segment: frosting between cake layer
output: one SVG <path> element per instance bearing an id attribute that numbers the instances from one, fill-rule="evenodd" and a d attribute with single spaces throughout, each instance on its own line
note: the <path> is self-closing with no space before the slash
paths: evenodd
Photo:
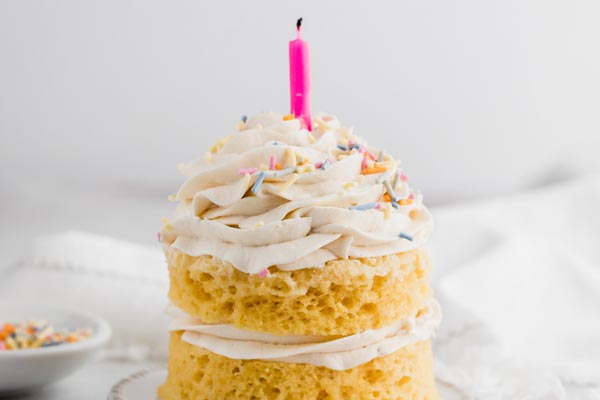
<path id="1" fill-rule="evenodd" d="M 320 336 L 302 336 L 298 335 L 282 336 L 242 330 L 227 324 L 207 325 L 194 318 L 180 314 L 170 323 L 169 331 L 184 331 L 182 338 L 187 343 L 207 349 L 217 354 L 234 359 L 255 359 L 309 364 L 326 367 L 335 370 L 346 370 L 394 352 L 405 346 L 430 338 L 441 321 L 441 309 L 436 300 L 430 299 L 426 308 L 414 316 L 397 322 L 390 326 L 378 329 L 371 329 L 357 334 L 344 337 Z"/>
<path id="2" fill-rule="evenodd" d="M 174 219 L 163 227 L 161 238 L 164 245 L 192 256 L 211 255 L 229 262 L 236 268 L 246 273 L 257 273 L 273 265 L 284 271 L 318 266 L 337 258 L 380 256 L 412 250 L 425 242 L 432 229 L 431 215 L 422 203 L 422 196 L 409 187 L 399 168 L 399 162 L 389 155 L 369 146 L 349 128 L 341 126 L 335 117 L 320 115 L 315 117 L 313 132 L 302 129 L 298 120 L 284 120 L 281 115 L 266 113 L 249 119 L 238 133 L 218 142 L 204 160 L 195 161 L 181 169 L 187 178 L 174 198 L 179 202 Z"/>

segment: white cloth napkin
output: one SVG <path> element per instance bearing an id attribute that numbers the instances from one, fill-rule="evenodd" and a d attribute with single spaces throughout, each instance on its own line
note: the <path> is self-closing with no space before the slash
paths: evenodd
<path id="1" fill-rule="evenodd" d="M 109 347 L 109 355 L 114 358 L 133 359 L 166 358 L 168 343 L 167 325 L 169 320 L 163 312 L 167 304 L 168 277 L 165 259 L 158 245 L 154 248 L 82 232 L 68 232 L 59 235 L 40 238 L 32 243 L 31 247 L 19 261 L 2 272 L 4 277 L 0 281 L 0 299 L 27 302 L 42 302 L 46 304 L 73 308 L 97 314 L 106 319 L 114 330 Z"/>
<path id="2" fill-rule="evenodd" d="M 488 369 L 488 387 L 494 389 L 489 379 L 502 380 L 496 385 L 500 394 L 512 389 L 512 396 L 498 397 L 470 391 L 474 398 L 521 398 L 517 394 L 530 395 L 522 398 L 600 398 L 600 177 L 591 177 L 509 198 L 435 210 L 437 229 L 432 245 L 435 268 L 439 268 L 435 277 L 438 294 L 444 301 L 447 325 L 459 325 L 453 335 L 464 338 L 479 330 L 471 342 L 454 338 L 455 346 L 445 342 L 443 335 L 453 331 L 446 326 L 439 335 L 437 356 L 443 359 L 441 375 L 452 373 L 448 380 L 463 386 L 471 379 L 476 379 L 479 390 L 486 386 L 484 378 L 474 376 Z M 494 349 L 494 355 L 469 357 L 481 349 L 481 340 L 486 334 L 490 339 L 484 349 Z M 534 390 L 543 386 L 548 390 L 532 395 Z M 452 304 L 460 306 L 464 312 L 455 312 Z M 452 365 L 452 370 L 442 368 L 446 364 Z"/>

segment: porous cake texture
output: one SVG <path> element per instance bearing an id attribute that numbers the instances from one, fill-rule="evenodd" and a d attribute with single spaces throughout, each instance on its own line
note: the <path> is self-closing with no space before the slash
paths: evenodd
<path id="1" fill-rule="evenodd" d="M 237 360 L 224 357 L 182 341 L 180 332 L 171 333 L 168 380 L 158 390 L 161 400 L 193 399 L 198 400 L 350 400 L 380 400 L 384 399 L 407 400 L 437 400 L 438 396 L 435 388 L 432 367 L 432 355 L 429 341 L 423 341 L 407 346 L 392 354 L 375 359 L 359 366 L 345 371 L 338 371 L 308 364 L 300 364 L 255 360 Z"/>
<path id="2" fill-rule="evenodd" d="M 192 316 L 200 318 L 204 323 L 227 323 L 243 329 L 276 334 L 311 335 L 350 335 L 369 329 L 374 329 L 390 325 L 396 321 L 411 316 L 424 307 L 425 303 L 431 296 L 429 281 L 429 258 L 426 250 L 420 248 L 408 252 L 378 257 L 329 261 L 323 267 L 288 271 L 273 270 L 269 276 L 262 278 L 257 275 L 240 272 L 230 264 L 211 256 L 192 257 L 177 251 L 171 252 L 169 256 L 170 289 L 169 296 L 171 302 Z"/>

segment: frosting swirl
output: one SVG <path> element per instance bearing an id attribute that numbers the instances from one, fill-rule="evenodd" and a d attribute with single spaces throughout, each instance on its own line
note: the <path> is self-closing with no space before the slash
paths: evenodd
<path id="1" fill-rule="evenodd" d="M 431 215 L 422 203 L 422 196 L 409 187 L 397 161 L 390 155 L 370 146 L 332 116 L 318 115 L 313 118 L 314 131 L 301 128 L 300 121 L 265 112 L 240 123 L 240 132 L 218 141 L 205 158 L 180 167 L 186 179 L 173 199 L 179 202 L 173 221 L 166 222 L 162 230 L 161 241 L 167 248 L 173 248 L 192 256 L 211 255 L 229 262 L 238 270 L 248 273 L 258 273 L 272 266 L 285 270 L 319 267 L 331 259 L 354 257 L 373 257 L 412 250 L 425 242 L 432 229 Z"/>
<path id="2" fill-rule="evenodd" d="M 441 320 L 441 310 L 439 304 L 431 298 L 426 309 L 411 317 L 401 320 L 390 326 L 378 329 L 372 329 L 356 334 L 343 337 L 317 336 L 302 336 L 296 335 L 282 336 L 242 330 L 227 324 L 207 325 L 196 319 L 177 312 L 178 316 L 170 323 L 169 331 L 183 331 L 182 340 L 196 346 L 208 349 L 212 352 L 233 359 L 254 359 L 311 364 L 337 370 L 349 369 L 394 352 L 405 346 L 430 338 Z"/>

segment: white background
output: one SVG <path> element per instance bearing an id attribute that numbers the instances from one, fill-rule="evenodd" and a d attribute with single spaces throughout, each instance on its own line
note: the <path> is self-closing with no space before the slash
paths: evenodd
<path id="1" fill-rule="evenodd" d="M 422 190 L 429 205 L 502 194 L 600 169 L 600 72 L 600 3 L 595 1 L 388 1 L 384 2 L 312 1 L 242 1 L 228 2 L 164 1 L 13 1 L 0 1 L 0 217 L 20 222 L 4 226 L 0 233 L 13 237 L 32 231 L 43 233 L 74 227 L 146 242 L 157 225 L 160 212 L 143 209 L 151 202 L 167 216 L 172 210 L 165 197 L 182 182 L 175 165 L 202 156 L 215 139 L 229 134 L 240 115 L 266 110 L 289 111 L 287 41 L 293 38 L 296 17 L 304 17 L 304 36 L 311 45 L 313 80 L 313 110 L 334 113 L 373 143 L 389 150 L 403 161 L 413 185 Z M 141 204 L 136 211 L 120 202 L 121 198 Z M 112 215 L 102 215 L 107 203 L 114 203 Z"/>

